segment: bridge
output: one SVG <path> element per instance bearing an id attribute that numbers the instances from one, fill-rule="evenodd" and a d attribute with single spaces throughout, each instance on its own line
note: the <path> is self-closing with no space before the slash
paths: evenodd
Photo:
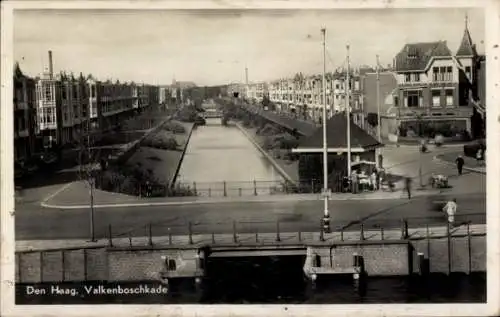
<path id="1" fill-rule="evenodd" d="M 205 111 L 200 113 L 200 116 L 205 119 L 210 118 L 221 118 L 223 117 L 223 113 L 221 110 L 215 109 L 209 109 Z"/>

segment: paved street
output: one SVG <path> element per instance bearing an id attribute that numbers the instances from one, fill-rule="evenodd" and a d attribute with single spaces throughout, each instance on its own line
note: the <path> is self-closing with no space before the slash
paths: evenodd
<path id="1" fill-rule="evenodd" d="M 113 235 L 120 234 L 127 236 L 131 229 L 131 236 L 144 236 L 147 232 L 147 223 L 153 224 L 153 235 L 166 235 L 171 227 L 171 234 L 184 234 L 188 232 L 188 223 L 192 222 L 194 233 L 233 232 L 233 221 L 237 221 L 238 232 L 276 232 L 276 221 L 280 220 L 280 230 L 284 232 L 291 231 L 314 231 L 318 229 L 323 209 L 323 201 L 309 201 L 256 202 L 248 203 L 231 202 L 216 204 L 165 206 L 105 208 L 95 210 L 96 230 L 97 236 L 102 238 L 107 235 L 108 225 L 111 224 Z M 330 208 L 333 226 L 337 227 L 349 225 L 348 229 L 355 230 L 357 226 L 356 222 L 362 219 L 366 220 L 366 228 L 381 226 L 385 228 L 401 226 L 401 218 L 414 218 L 409 221 L 409 227 L 444 224 L 445 220 L 442 213 L 430 210 L 429 201 L 440 198 L 418 197 L 409 201 L 405 199 L 354 201 L 356 200 L 330 201 Z M 89 209 L 54 210 L 41 208 L 35 205 L 16 210 L 16 240 L 82 238 L 88 237 Z M 470 194 L 459 198 L 459 221 L 470 221 L 477 223 L 485 223 L 485 197 L 481 194 Z"/>
<path id="2" fill-rule="evenodd" d="M 486 193 L 486 175 L 469 171 L 464 171 L 464 175 L 459 178 L 456 168 L 451 164 L 434 159 L 435 156 L 444 155 L 450 156 L 450 153 L 457 154 L 460 150 L 459 148 L 450 146 L 439 148 L 431 147 L 429 153 L 420 154 L 417 147 L 384 147 L 383 152 L 384 159 L 383 162 L 387 172 L 399 175 L 412 177 L 414 180 L 414 186 L 419 186 L 419 160 L 422 160 L 421 166 L 422 166 L 423 183 L 426 184 L 432 173 L 445 175 L 449 177 L 450 185 L 454 187 L 449 191 L 453 194 L 458 195 L 469 193 Z"/>

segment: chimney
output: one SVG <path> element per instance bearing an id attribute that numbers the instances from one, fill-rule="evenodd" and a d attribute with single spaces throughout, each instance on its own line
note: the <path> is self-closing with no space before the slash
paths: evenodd
<path id="1" fill-rule="evenodd" d="M 49 78 L 52 79 L 53 79 L 53 66 L 52 51 L 50 50 L 48 51 L 49 59 Z"/>

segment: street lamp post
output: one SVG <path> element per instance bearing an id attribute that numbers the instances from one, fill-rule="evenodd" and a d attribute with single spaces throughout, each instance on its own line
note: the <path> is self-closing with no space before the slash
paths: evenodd
<path id="1" fill-rule="evenodd" d="M 323 36 L 323 89 L 323 152 L 323 185 L 324 207 L 324 214 L 322 220 L 322 228 L 323 232 L 328 233 L 330 232 L 330 219 L 328 206 L 329 204 L 329 194 L 330 194 L 328 186 L 328 154 L 327 131 L 327 114 L 326 91 L 326 30 L 324 27 L 321 31 Z"/>
<path id="2" fill-rule="evenodd" d="M 346 82 L 347 80 L 346 87 L 346 114 L 347 126 L 346 124 L 347 129 L 346 133 L 347 137 L 347 174 L 350 179 L 351 175 L 351 142 L 350 115 L 350 65 L 349 50 L 350 48 L 348 44 L 347 46 L 347 69 Z"/>
<path id="3" fill-rule="evenodd" d="M 379 143 L 383 143 L 381 141 L 381 132 L 380 101 L 380 68 L 379 57 L 377 54 L 376 59 L 376 87 L 377 109 L 377 139 Z M 380 148 L 377 148 L 376 153 L 376 165 L 377 169 L 382 168 L 380 160 Z"/>

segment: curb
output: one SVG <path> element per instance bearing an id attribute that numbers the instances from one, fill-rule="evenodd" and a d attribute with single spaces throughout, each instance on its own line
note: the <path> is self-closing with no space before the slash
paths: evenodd
<path id="1" fill-rule="evenodd" d="M 273 166 L 273 167 L 277 169 L 280 174 L 288 181 L 295 185 L 297 185 L 297 184 L 279 165 L 265 150 L 261 148 L 253 138 L 249 135 L 247 131 L 246 131 L 242 128 L 238 122 L 235 122 L 235 124 L 238 128 L 247 138 L 269 161 Z"/>
<path id="2" fill-rule="evenodd" d="M 261 199 L 247 199 L 249 198 L 233 199 L 195 200 L 191 201 L 168 201 L 136 203 L 136 202 L 116 204 L 96 204 L 92 207 L 101 209 L 110 208 L 148 207 L 161 206 L 172 206 L 195 205 L 225 204 L 230 203 L 271 203 L 288 202 L 311 201 L 322 201 L 323 199 L 321 195 L 315 194 L 305 194 L 299 197 L 293 194 L 292 194 L 274 198 L 270 196 Z M 350 194 L 329 199 L 329 201 L 349 201 L 372 200 L 394 200 L 399 199 L 408 200 L 401 191 L 395 191 L 394 197 L 383 196 L 361 197 Z M 40 205 L 45 208 L 56 209 L 82 209 L 89 208 L 91 205 L 55 205 L 43 202 Z M 415 198 L 428 196 L 439 193 L 427 193 L 423 194 L 418 194 L 414 195 Z"/>
<path id="3" fill-rule="evenodd" d="M 441 155 L 437 155 L 433 157 L 433 160 L 439 163 L 445 164 L 451 166 L 455 166 L 455 164 L 454 163 L 447 160 L 443 159 L 439 157 Z M 480 169 L 468 167 L 464 165 L 463 168 L 465 170 L 479 174 L 486 175 L 486 171 L 478 170 Z"/>

